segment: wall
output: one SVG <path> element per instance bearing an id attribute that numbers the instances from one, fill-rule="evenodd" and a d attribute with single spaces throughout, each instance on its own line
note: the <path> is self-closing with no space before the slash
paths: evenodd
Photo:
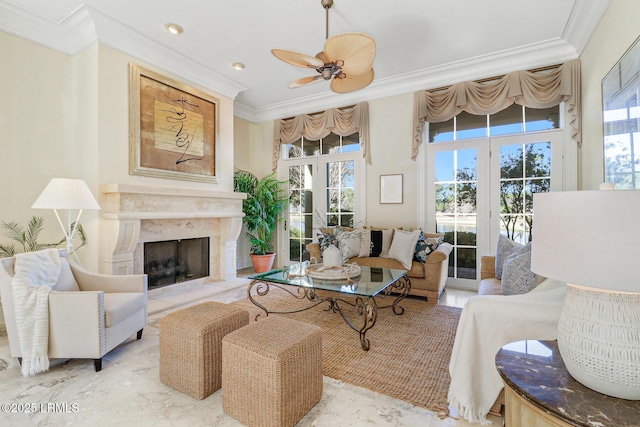
<path id="1" fill-rule="evenodd" d="M 0 128 L 4 132 L 1 140 L 3 165 L 0 169 L 0 177 L 5 184 L 0 191 L 1 200 L 0 221 L 15 221 L 24 225 L 33 214 L 45 217 L 45 230 L 39 240 L 43 242 L 58 241 L 62 235 L 53 212 L 33 210 L 29 208 L 52 177 L 64 177 L 84 179 L 100 203 L 99 185 L 111 183 L 129 183 L 227 191 L 233 191 L 234 138 L 233 133 L 233 101 L 214 92 L 152 67 L 108 46 L 95 44 L 72 57 L 0 31 L 0 43 L 6 56 L 12 60 L 0 62 L 0 91 L 3 101 L 0 105 Z M 128 63 L 132 62 L 209 93 L 219 99 L 220 114 L 217 168 L 220 182 L 215 184 L 133 176 L 129 174 L 129 118 Z M 99 211 L 84 211 L 81 221 L 90 243 L 78 253 L 84 265 L 89 270 L 97 271 L 100 264 Z M 0 236 L 0 243 L 9 243 L 8 239 Z"/>
<path id="2" fill-rule="evenodd" d="M 415 161 L 411 159 L 413 135 L 413 93 L 400 95 L 369 101 L 372 165 L 367 167 L 367 202 L 366 216 L 368 225 L 379 227 L 417 227 L 417 166 Z M 403 174 L 403 204 L 380 204 L 380 175 Z"/>
<path id="3" fill-rule="evenodd" d="M 0 62 L 0 127 L 2 134 L 0 141 L 3 162 L 0 168 L 0 179 L 3 184 L 0 188 L 0 221 L 18 223 L 24 226 L 33 215 L 43 216 L 46 226 L 38 239 L 39 243 L 59 241 L 63 236 L 53 212 L 48 210 L 33 210 L 31 206 L 52 177 L 77 177 L 81 169 L 76 163 L 79 156 L 85 154 L 80 140 L 89 132 L 90 124 L 86 124 L 79 110 L 87 106 L 78 102 L 78 93 L 89 84 L 86 80 L 73 85 L 71 77 L 90 65 L 82 62 L 90 56 L 84 54 L 75 61 L 65 55 L 1 31 L 0 38 L 4 60 Z M 11 240 L 1 236 L 0 243 L 13 244 Z M 22 246 L 16 245 L 17 251 L 22 251 Z"/>
<path id="4" fill-rule="evenodd" d="M 601 88 L 602 80 L 620 58 L 640 35 L 640 1 L 634 0 L 613 0 L 607 11 L 580 57 L 582 64 L 582 108 L 583 143 L 581 151 L 582 173 L 581 171 L 582 189 L 597 189 L 604 178 L 603 155 L 602 95 Z"/>

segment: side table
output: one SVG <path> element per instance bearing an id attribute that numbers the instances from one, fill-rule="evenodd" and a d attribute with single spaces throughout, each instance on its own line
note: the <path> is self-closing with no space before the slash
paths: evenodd
<path id="1" fill-rule="evenodd" d="M 510 427 L 565 427 L 569 426 L 600 427 L 625 427 L 638 426 L 640 421 L 640 401 L 626 400 L 604 395 L 584 386 L 572 378 L 566 369 L 558 348 L 556 341 L 533 341 L 529 340 L 507 344 L 500 349 L 496 356 L 496 365 L 505 385 L 505 426 Z"/>

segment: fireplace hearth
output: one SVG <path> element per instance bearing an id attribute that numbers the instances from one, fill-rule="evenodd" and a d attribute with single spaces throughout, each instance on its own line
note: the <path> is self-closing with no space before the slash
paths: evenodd
<path id="1" fill-rule="evenodd" d="M 201 237 L 203 238 L 185 239 L 144 243 L 144 272 L 148 277 L 148 288 L 152 289 L 209 276 L 209 237 Z"/>

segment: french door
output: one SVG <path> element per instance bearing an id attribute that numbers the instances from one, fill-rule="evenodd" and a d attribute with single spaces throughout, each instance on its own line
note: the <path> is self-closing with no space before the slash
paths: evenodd
<path id="1" fill-rule="evenodd" d="M 366 194 L 363 181 L 364 169 L 363 161 L 360 152 L 280 160 L 278 170 L 278 178 L 288 183 L 289 202 L 278 235 L 278 246 L 279 264 L 286 265 L 308 259 L 308 254 L 305 248 L 307 244 L 313 241 L 320 228 L 328 226 L 351 226 L 362 221 L 365 200 L 361 195 Z"/>
<path id="2" fill-rule="evenodd" d="M 445 240 L 454 246 L 449 259 L 449 284 L 463 288 L 476 289 L 480 278 L 480 259 L 482 255 L 494 254 L 499 234 L 503 234 L 521 243 L 526 243 L 530 240 L 533 221 L 533 193 L 562 189 L 563 164 L 562 131 L 550 131 L 437 143 L 426 144 L 425 207 L 426 231 L 444 233 Z"/>

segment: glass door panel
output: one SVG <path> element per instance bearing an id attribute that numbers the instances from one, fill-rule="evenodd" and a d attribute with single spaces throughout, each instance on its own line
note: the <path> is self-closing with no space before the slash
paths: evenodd
<path id="1" fill-rule="evenodd" d="M 312 241 L 313 237 L 313 180 L 314 164 L 310 163 L 290 165 L 288 169 L 289 197 L 289 201 L 288 218 L 286 218 L 288 231 L 289 254 L 288 261 L 293 262 L 298 262 L 302 260 L 309 259 L 305 249 L 306 245 Z"/>
<path id="2" fill-rule="evenodd" d="M 327 225 L 349 227 L 353 226 L 354 222 L 355 196 L 355 162 L 352 160 L 329 162 L 326 165 L 327 178 L 326 182 L 327 202 L 326 212 L 327 218 Z"/>
<path id="3" fill-rule="evenodd" d="M 454 246 L 449 262 L 449 277 L 475 280 L 477 276 L 477 202 L 478 164 L 477 160 L 478 152 L 474 147 L 469 149 L 455 149 L 448 151 L 440 151 L 435 153 L 436 174 L 435 182 L 436 232 L 445 234 L 444 240 Z"/>
<path id="4" fill-rule="evenodd" d="M 500 233 L 517 242 L 525 244 L 531 240 L 533 219 L 533 194 L 537 192 L 545 192 L 550 191 L 551 177 L 551 142 L 533 142 L 504 145 L 500 145 Z"/>

